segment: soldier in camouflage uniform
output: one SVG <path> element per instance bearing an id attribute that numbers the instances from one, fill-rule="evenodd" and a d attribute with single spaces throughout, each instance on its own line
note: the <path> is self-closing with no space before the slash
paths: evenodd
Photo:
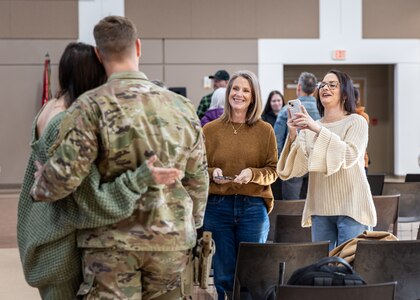
<path id="1" fill-rule="evenodd" d="M 32 196 L 38 201 L 52 201 L 60 199 L 74 191 L 88 173 L 93 162 L 97 165 L 103 182 L 111 181 L 127 169 L 134 170 L 153 153 L 157 154 L 162 166 L 173 166 L 185 173 L 183 180 L 176 180 L 169 186 L 158 185 L 150 186 L 138 201 L 137 208 L 129 218 L 113 225 L 80 231 L 78 235 L 78 244 L 84 251 L 84 283 L 78 293 L 88 299 L 180 299 L 184 296 L 180 287 L 181 273 L 185 268 L 191 249 L 196 244 L 196 229 L 202 226 L 209 184 L 205 148 L 200 124 L 190 100 L 153 84 L 138 69 L 141 45 L 134 24 L 125 17 L 110 16 L 103 19 L 94 28 L 98 56 L 103 63 L 109 79 L 107 83 L 82 95 L 69 109 L 61 124 L 59 136 L 53 148 L 53 155 L 39 173 L 32 190 Z"/>

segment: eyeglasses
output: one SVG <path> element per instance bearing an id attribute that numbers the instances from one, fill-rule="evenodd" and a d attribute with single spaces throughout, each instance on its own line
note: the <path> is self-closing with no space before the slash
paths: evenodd
<path id="1" fill-rule="evenodd" d="M 337 89 L 336 88 L 341 84 L 337 81 L 333 81 L 329 82 L 322 82 L 318 83 L 318 89 L 320 90 L 324 88 L 326 87 L 324 86 L 329 86 L 327 87 L 331 90 Z"/>

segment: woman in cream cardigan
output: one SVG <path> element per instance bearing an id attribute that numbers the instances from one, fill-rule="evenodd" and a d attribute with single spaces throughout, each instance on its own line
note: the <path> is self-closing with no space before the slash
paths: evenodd
<path id="1" fill-rule="evenodd" d="M 325 76 L 323 80 L 319 85 L 319 92 L 317 98 L 317 104 L 321 117 L 320 121 L 314 121 L 306 111 L 305 107 L 301 106 L 302 111 L 291 118 L 290 111 L 288 122 L 289 134 L 278 163 L 277 170 L 281 179 L 286 180 L 290 178 L 297 177 L 309 172 L 309 181 L 307 197 L 302 219 L 302 227 L 312 226 L 312 241 L 330 241 L 330 250 L 349 239 L 357 236 L 369 227 L 376 225 L 376 213 L 369 185 L 364 170 L 364 155 L 368 141 L 368 124 L 364 118 L 355 113 L 356 101 L 354 94 L 354 88 L 350 77 L 346 74 L 336 70 L 331 70 Z"/>

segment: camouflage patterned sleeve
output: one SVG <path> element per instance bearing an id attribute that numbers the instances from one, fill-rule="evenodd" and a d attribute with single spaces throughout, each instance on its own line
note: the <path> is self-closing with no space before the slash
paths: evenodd
<path id="1" fill-rule="evenodd" d="M 200 133 L 194 148 L 191 153 L 186 166 L 185 176 L 182 181 L 184 186 L 193 200 L 193 215 L 195 222 L 196 228 L 200 228 L 203 224 L 204 214 L 207 202 L 209 183 L 209 178 L 207 168 L 207 161 L 203 134 L 200 127 L 199 131 Z"/>
<path id="2" fill-rule="evenodd" d="M 50 150 L 51 157 L 45 164 L 39 177 L 37 177 L 31 191 L 31 196 L 38 201 L 55 201 L 69 195 L 80 185 L 82 181 L 89 173 L 92 162 L 96 159 L 98 150 L 97 132 L 99 119 L 94 113 L 92 106 L 84 102 L 77 100 L 69 109 L 62 121 L 60 127 L 57 140 Z"/>
<path id="3" fill-rule="evenodd" d="M 100 183 L 101 176 L 96 166 L 93 164 L 89 175 L 82 183 L 78 189 L 73 194 L 74 202 L 69 202 L 69 205 L 74 205 L 74 209 L 66 209 L 66 213 L 70 213 L 77 211 L 74 227 L 80 229 L 104 226 L 118 222 L 129 217 L 137 206 L 137 200 L 146 192 L 149 185 L 156 184 L 148 167 L 146 161 L 139 167 L 135 171 L 128 170 L 123 173 L 112 182 L 106 183 Z"/>

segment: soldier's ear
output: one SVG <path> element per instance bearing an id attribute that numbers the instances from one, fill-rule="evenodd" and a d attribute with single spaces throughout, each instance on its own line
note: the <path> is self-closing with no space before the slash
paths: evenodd
<path id="1" fill-rule="evenodd" d="M 101 64 L 102 62 L 103 64 L 103 60 L 101 56 L 98 48 L 96 47 L 95 46 L 94 50 L 97 57 Z"/>
<path id="2" fill-rule="evenodd" d="M 139 59 L 141 56 L 141 43 L 140 39 L 137 39 L 136 42 L 136 55 Z"/>

